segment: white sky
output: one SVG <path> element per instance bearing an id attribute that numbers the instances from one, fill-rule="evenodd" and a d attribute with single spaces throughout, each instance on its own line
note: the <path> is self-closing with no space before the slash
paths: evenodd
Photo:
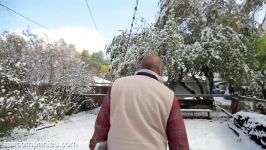
<path id="1" fill-rule="evenodd" d="M 85 27 L 79 26 L 81 27 L 62 27 L 54 29 L 47 30 L 47 29 L 38 28 L 32 29 L 32 32 L 41 36 L 46 39 L 49 39 L 48 43 L 49 42 L 60 39 L 60 38 L 64 38 L 65 42 L 69 44 L 75 44 L 77 51 L 81 52 L 83 49 L 87 49 L 91 53 L 99 51 L 104 49 L 107 44 L 110 43 L 110 40 L 106 38 L 96 31 L 96 30 Z"/>

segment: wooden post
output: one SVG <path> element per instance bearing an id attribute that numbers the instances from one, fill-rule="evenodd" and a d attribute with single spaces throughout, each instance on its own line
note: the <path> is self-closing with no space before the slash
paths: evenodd
<path id="1" fill-rule="evenodd" d="M 234 114 L 238 111 L 239 101 L 239 96 L 237 95 L 232 96 L 231 94 L 231 110 L 232 114 Z"/>

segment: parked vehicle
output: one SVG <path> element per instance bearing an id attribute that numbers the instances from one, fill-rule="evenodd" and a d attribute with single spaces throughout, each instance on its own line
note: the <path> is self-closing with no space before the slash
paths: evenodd
<path id="1" fill-rule="evenodd" d="M 218 82 L 214 83 L 214 85 L 213 90 L 214 94 L 224 94 L 225 92 L 226 87 L 224 82 L 220 81 L 222 82 Z"/>

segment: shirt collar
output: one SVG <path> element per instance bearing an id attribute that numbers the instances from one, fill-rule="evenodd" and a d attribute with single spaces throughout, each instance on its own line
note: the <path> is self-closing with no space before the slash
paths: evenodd
<path id="1" fill-rule="evenodd" d="M 135 75 L 136 75 L 141 72 L 147 73 L 152 75 L 156 77 L 158 81 L 162 82 L 161 81 L 161 79 L 159 75 L 153 71 L 151 70 L 145 69 L 141 69 L 137 71 L 136 70 Z"/>

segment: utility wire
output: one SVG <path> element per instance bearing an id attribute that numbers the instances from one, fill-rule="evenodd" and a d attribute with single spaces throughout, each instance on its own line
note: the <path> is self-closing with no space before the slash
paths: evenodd
<path id="1" fill-rule="evenodd" d="M 134 24 L 136 18 L 135 18 L 138 8 L 139 0 L 136 0 L 136 5 L 135 3 L 134 11 L 132 19 L 132 21 L 129 34 L 128 40 L 126 48 L 126 53 L 128 49 L 128 48 L 131 38 L 133 28 Z"/>
<path id="2" fill-rule="evenodd" d="M 136 14 L 138 9 L 139 0 L 136 0 L 136 5 L 135 3 L 134 11 L 132 19 L 132 23 L 131 23 L 128 39 L 127 44 L 125 49 L 125 51 L 126 49 L 125 54 L 126 52 L 124 60 L 122 64 L 122 67 L 119 68 L 121 69 L 124 67 L 125 63 L 126 59 L 127 61 L 128 53 L 128 48 L 130 44 L 131 38 L 132 33 L 134 24 L 136 18 Z"/>
<path id="3" fill-rule="evenodd" d="M 91 16 L 93 22 L 96 30 L 98 30 L 98 29 L 95 22 L 92 12 L 90 8 L 87 0 L 85 0 L 86 4 L 86 5 Z"/>
<path id="4" fill-rule="evenodd" d="M 19 13 L 12 9 L 0 3 L 0 7 L 1 6 L 5 8 L 19 16 L 31 22 L 32 22 L 37 25 L 41 27 L 49 30 L 46 26 L 42 25 L 36 21 L 34 21 L 34 20 L 29 18 L 25 16 L 20 13 Z"/>

